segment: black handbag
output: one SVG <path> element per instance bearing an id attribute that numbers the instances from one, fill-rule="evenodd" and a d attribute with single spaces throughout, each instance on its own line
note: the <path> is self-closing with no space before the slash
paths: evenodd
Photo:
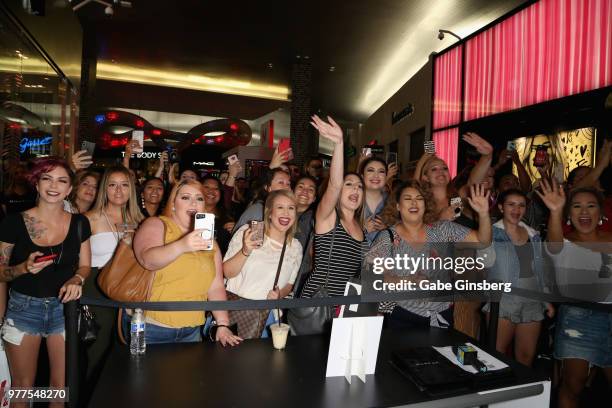
<path id="1" fill-rule="evenodd" d="M 320 334 L 329 331 L 333 317 L 333 308 L 330 306 L 313 306 L 311 307 L 290 309 L 287 315 L 287 319 L 289 324 L 292 335 L 301 335 Z M 316 299 L 329 297 L 328 288 L 329 269 L 336 231 L 339 224 L 339 215 L 336 213 L 336 223 L 333 230 L 328 258 L 326 275 L 324 284 L 317 289 L 311 298 Z"/>
<path id="2" fill-rule="evenodd" d="M 80 305 L 79 309 L 79 313 L 77 327 L 79 338 L 85 343 L 92 343 L 96 341 L 98 333 L 100 328 L 99 324 L 95 320 L 95 316 L 92 311 L 90 311 L 87 305 Z"/>
<path id="3" fill-rule="evenodd" d="M 84 343 L 92 343 L 96 341 L 100 327 L 98 323 L 96 322 L 94 313 L 90 310 L 88 306 L 79 304 L 78 314 L 77 329 L 79 337 Z M 77 232 L 79 247 L 82 240 L 82 221 L 80 218 L 77 222 Z"/>

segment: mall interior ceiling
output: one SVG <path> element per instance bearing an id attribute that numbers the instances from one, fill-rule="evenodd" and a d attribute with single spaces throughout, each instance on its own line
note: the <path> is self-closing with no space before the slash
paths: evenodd
<path id="1" fill-rule="evenodd" d="M 101 105 L 171 112 L 232 116 L 253 119 L 275 109 L 289 107 L 291 71 L 294 61 L 307 59 L 312 65 L 312 106 L 349 121 L 364 121 L 412 76 L 426 62 L 430 53 L 451 46 L 456 40 L 448 35 L 442 40 L 438 40 L 438 29 L 443 28 L 465 36 L 520 5 L 525 0 L 422 0 L 272 1 L 131 0 L 131 7 L 115 6 L 112 17 L 106 14 L 103 6 L 92 2 L 76 11 L 86 34 L 90 31 L 97 47 L 98 63 L 97 94 Z M 168 82 L 164 91 L 152 85 L 158 77 L 177 78 L 177 83 Z M 248 89 L 254 83 L 262 93 L 249 94 Z M 231 87 L 246 86 L 246 94 Z M 201 112 L 203 106 L 211 111 Z"/>

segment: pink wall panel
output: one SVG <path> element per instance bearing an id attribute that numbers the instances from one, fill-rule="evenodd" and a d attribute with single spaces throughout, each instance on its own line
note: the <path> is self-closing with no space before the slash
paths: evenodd
<path id="1" fill-rule="evenodd" d="M 434 85 L 434 108 L 433 123 L 434 129 L 437 129 L 453 125 L 457 125 L 460 121 L 461 103 L 461 75 L 462 53 L 462 46 L 459 46 L 440 56 L 435 62 Z"/>
<path id="2" fill-rule="evenodd" d="M 436 155 L 437 156 L 444 160 L 449 168 L 451 178 L 455 177 L 457 173 L 457 162 L 458 152 L 459 132 L 457 126 L 446 130 L 434 132 L 432 138 L 435 143 Z"/>
<path id="3" fill-rule="evenodd" d="M 612 85 L 612 0 L 541 0 L 466 42 L 466 58 L 464 120 L 470 120 L 493 114 Z M 434 110 L 434 128 L 436 115 Z"/>

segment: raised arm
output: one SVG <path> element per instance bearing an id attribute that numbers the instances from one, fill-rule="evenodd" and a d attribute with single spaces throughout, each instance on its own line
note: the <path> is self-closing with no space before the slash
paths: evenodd
<path id="1" fill-rule="evenodd" d="M 211 242 L 203 240 L 201 236 L 202 230 L 196 230 L 188 233 L 180 239 L 168 244 L 164 244 L 164 236 L 165 230 L 163 222 L 158 217 L 151 217 L 146 219 L 138 229 L 134 238 L 133 245 L 135 255 L 139 263 L 146 268 L 150 270 L 158 270 L 168 265 L 177 259 L 182 253 L 205 250 Z"/>
<path id="2" fill-rule="evenodd" d="M 531 179 L 522 161 L 521 161 L 517 151 L 513 150 L 511 153 L 511 157 L 513 162 L 516 166 L 518 175 L 519 183 L 521 190 L 526 193 L 532 190 L 532 186 Z"/>
<path id="3" fill-rule="evenodd" d="M 540 184 L 542 192 L 535 191 L 549 210 L 548 229 L 546 240 L 546 244 L 549 252 L 553 254 L 559 253 L 563 246 L 564 237 L 562 224 L 563 220 L 563 210 L 566 200 L 565 192 L 553 177 L 552 183 L 545 179 L 541 179 Z"/>
<path id="4" fill-rule="evenodd" d="M 478 223 L 479 229 L 470 231 L 463 242 L 478 243 L 484 246 L 489 246 L 492 240 L 492 229 L 491 220 L 489 214 L 489 202 L 490 190 L 485 193 L 483 185 L 478 184 L 474 184 L 469 186 L 471 195 L 466 198 L 473 210 L 478 214 Z"/>
<path id="5" fill-rule="evenodd" d="M 159 165 L 157 170 L 155 174 L 155 177 L 159 178 L 163 180 L 164 180 L 164 173 L 163 175 L 165 165 L 168 161 L 168 153 L 165 151 L 161 153 L 159 161 Z"/>
<path id="6" fill-rule="evenodd" d="M 329 177 L 329 182 L 326 190 L 321 199 L 316 211 L 316 218 L 315 229 L 317 233 L 323 233 L 327 232 L 333 228 L 335 223 L 335 208 L 341 192 L 344 178 L 344 155 L 343 136 L 342 129 L 331 117 L 327 117 L 329 123 L 325 122 L 316 115 L 312 117 L 311 124 L 318 130 L 320 135 L 333 142 L 334 146 L 330 168 Z"/>
<path id="7" fill-rule="evenodd" d="M 422 172 L 423 172 L 423 168 L 426 162 L 431 158 L 435 156 L 435 154 L 425 152 L 420 158 L 417 163 L 415 169 L 414 174 L 414 178 L 415 180 L 420 182 L 423 175 Z"/>
<path id="8" fill-rule="evenodd" d="M 468 179 L 467 185 L 478 184 L 485 178 L 488 170 L 491 165 L 493 156 L 493 146 L 474 132 L 467 132 L 462 139 L 475 148 L 481 156 L 479 160 L 472 170 Z"/>
<path id="9" fill-rule="evenodd" d="M 605 139 L 597 157 L 597 163 L 595 167 L 583 178 L 577 182 L 571 187 L 575 188 L 586 187 L 590 187 L 595 186 L 597 182 L 603 173 L 606 168 L 610 165 L 612 154 L 612 141 Z"/>

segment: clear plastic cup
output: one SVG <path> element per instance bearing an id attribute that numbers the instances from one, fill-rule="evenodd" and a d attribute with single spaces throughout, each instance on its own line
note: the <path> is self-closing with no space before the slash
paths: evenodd
<path id="1" fill-rule="evenodd" d="M 272 335 L 273 347 L 278 350 L 281 350 L 285 348 L 289 331 L 290 326 L 288 324 L 282 323 L 280 325 L 276 323 L 270 326 Z"/>

